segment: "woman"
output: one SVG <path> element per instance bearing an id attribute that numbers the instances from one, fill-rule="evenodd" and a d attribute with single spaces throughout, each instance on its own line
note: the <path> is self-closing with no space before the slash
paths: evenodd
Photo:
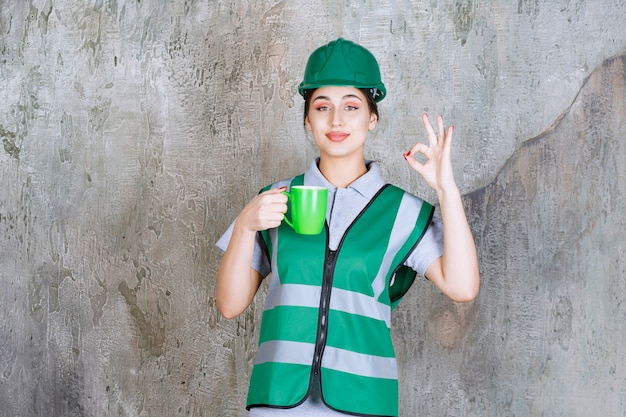
<path id="1" fill-rule="evenodd" d="M 398 416 L 397 372 L 390 331 L 390 313 L 411 284 L 416 273 L 424 276 L 453 301 L 463 302 L 473 300 L 480 289 L 476 250 L 453 173 L 450 156 L 453 127 L 444 128 L 442 117 L 437 117 L 437 133 L 432 127 L 426 114 L 422 118 L 429 144 L 417 143 L 403 157 L 438 194 L 442 220 L 432 219 L 433 206 L 383 181 L 378 164 L 364 159 L 365 140 L 378 121 L 377 104 L 386 94 L 376 59 L 366 48 L 341 38 L 319 48 L 310 56 L 299 91 L 305 100 L 304 123 L 319 150 L 319 156 L 304 174 L 272 184 L 245 206 L 235 221 L 217 244 L 224 252 L 217 279 L 217 306 L 223 317 L 230 318 L 240 315 L 251 302 L 263 278 L 272 272 L 262 321 L 259 345 L 251 379 L 247 406 L 251 416 L 328 416 L 355 415 Z M 282 221 L 288 208 L 285 190 L 299 184 L 322 186 L 330 189 L 325 229 L 317 236 L 298 235 Z M 416 154 L 422 154 L 426 162 L 416 160 Z"/>

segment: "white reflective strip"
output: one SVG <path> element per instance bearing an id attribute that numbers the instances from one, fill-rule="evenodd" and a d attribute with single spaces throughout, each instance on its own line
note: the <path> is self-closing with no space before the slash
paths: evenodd
<path id="1" fill-rule="evenodd" d="M 322 362 L 322 367 L 352 374 L 368 377 L 373 377 L 391 379 L 397 379 L 397 366 L 395 358 L 381 357 L 354 352 L 329 346 L 326 346 Z"/>
<path id="2" fill-rule="evenodd" d="M 272 245 L 272 253 L 271 266 L 272 276 L 276 274 L 277 277 L 278 275 L 278 271 L 276 262 L 277 256 L 276 256 L 278 248 L 278 234 L 277 232 L 278 228 L 274 228 L 269 230 L 269 234 Z"/>
<path id="3" fill-rule="evenodd" d="M 422 201 L 408 193 L 404 193 L 402 200 L 397 213 L 391 233 L 387 249 L 373 285 L 374 298 L 377 300 L 385 288 L 384 287 L 386 281 L 385 277 L 391 266 L 393 259 L 412 231 L 421 209 Z"/>
<path id="4" fill-rule="evenodd" d="M 266 311 L 277 306 L 297 306 L 318 308 L 319 306 L 321 293 L 321 287 L 317 286 L 300 284 L 279 284 L 276 276 L 276 281 L 271 286 L 272 288 L 268 290 L 265 306 Z"/>
<path id="5" fill-rule="evenodd" d="M 288 363 L 293 364 L 308 365 L 312 365 L 315 345 L 310 343 L 286 341 L 268 341 L 261 344 L 257 351 L 254 364 L 260 364 L 270 362 Z"/>
<path id="6" fill-rule="evenodd" d="M 276 261 L 277 241 L 277 228 L 269 229 L 270 238 L 272 246 L 271 268 L 271 272 L 267 295 L 266 294 L 265 308 L 267 311 L 269 302 L 276 298 L 276 293 L 279 289 L 280 285 L 280 278 L 278 272 Z"/>
<path id="7" fill-rule="evenodd" d="M 367 317 L 385 322 L 389 329 L 391 325 L 390 320 L 390 315 L 384 312 L 389 310 L 389 306 L 381 303 L 371 296 L 333 287 L 330 303 L 330 308 L 335 310 Z"/>

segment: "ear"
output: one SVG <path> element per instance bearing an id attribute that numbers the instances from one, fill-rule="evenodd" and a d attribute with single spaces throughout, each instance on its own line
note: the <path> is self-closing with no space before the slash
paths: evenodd
<path id="1" fill-rule="evenodd" d="M 309 131 L 312 131 L 312 128 L 309 122 L 309 120 L 308 116 L 306 116 L 304 121 L 306 129 Z"/>
<path id="2" fill-rule="evenodd" d="M 378 118 L 375 113 L 370 113 L 369 128 L 370 131 L 375 129 L 376 126 L 378 121 Z"/>

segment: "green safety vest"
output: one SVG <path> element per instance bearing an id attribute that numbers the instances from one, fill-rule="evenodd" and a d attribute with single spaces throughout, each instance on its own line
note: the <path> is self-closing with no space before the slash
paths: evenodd
<path id="1" fill-rule="evenodd" d="M 261 326 L 259 344 L 250 382 L 247 407 L 264 406 L 287 408 L 296 406 L 306 399 L 313 377 L 319 375 L 324 403 L 335 410 L 359 415 L 398 416 L 398 392 L 397 369 L 391 334 L 391 312 L 412 284 L 416 275 L 414 271 L 402 265 L 420 240 L 431 221 L 434 210 L 433 206 L 394 186 L 386 185 L 374 197 L 346 231 L 336 251 L 329 250 L 327 225 L 319 235 L 298 235 L 286 224 L 262 233 L 271 263 L 272 276 L 269 285 Z M 302 174 L 291 182 L 291 186 L 303 183 Z"/>

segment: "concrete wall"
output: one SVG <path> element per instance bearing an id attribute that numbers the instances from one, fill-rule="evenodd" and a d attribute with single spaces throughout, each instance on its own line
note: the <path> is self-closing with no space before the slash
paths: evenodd
<path id="1" fill-rule="evenodd" d="M 401 416 L 626 416 L 626 215 L 623 209 L 626 197 L 626 4 L 617 0 L 419 1 L 320 1 L 315 8 L 309 1 L 140 0 L 0 0 L 0 416 L 246 416 L 243 408 L 265 287 L 247 312 L 235 320 L 221 320 L 214 306 L 214 279 L 220 256 L 212 245 L 231 220 L 263 184 L 304 171 L 315 151 L 301 125 L 302 102 L 296 91 L 309 52 L 338 35 L 361 42 L 379 57 L 389 96 L 381 105 L 382 122 L 368 145 L 368 156 L 381 161 L 388 180 L 432 200 L 432 192 L 405 165 L 401 154 L 424 136 L 418 118 L 424 110 L 456 125 L 454 163 L 478 246 L 483 282 L 478 300 L 463 306 L 448 301 L 423 280 L 417 283 L 392 318 L 401 374 Z"/>

